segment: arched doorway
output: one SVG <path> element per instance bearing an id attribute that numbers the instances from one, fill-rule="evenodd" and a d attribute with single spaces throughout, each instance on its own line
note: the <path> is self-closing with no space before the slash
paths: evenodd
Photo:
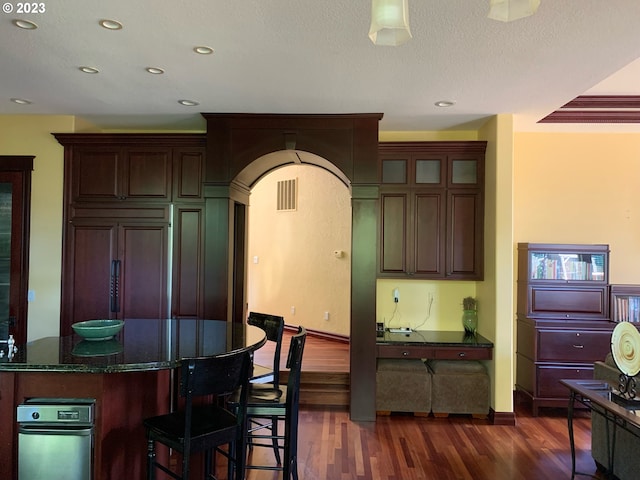
<path id="1" fill-rule="evenodd" d="M 348 186 L 327 170 L 305 162 L 296 162 L 272 170 L 252 185 L 248 218 L 247 311 L 266 312 L 283 316 L 289 325 L 303 325 L 310 332 L 336 338 L 348 338 L 350 330 L 351 195 Z M 304 152 L 295 152 L 299 156 L 311 155 Z M 289 156 L 289 152 L 280 152 L 279 155 Z"/>
<path id="2" fill-rule="evenodd" d="M 379 175 L 377 158 L 379 114 L 313 115 L 233 114 L 203 114 L 207 122 L 207 159 L 204 189 L 206 205 L 205 258 L 205 315 L 211 318 L 226 318 L 230 321 L 244 321 L 243 315 L 246 284 L 246 222 L 250 185 L 267 172 L 290 161 L 276 160 L 270 153 L 292 149 L 291 155 L 302 160 L 293 150 L 314 153 L 308 161 L 344 177 L 351 186 L 352 203 L 350 377 L 350 414 L 354 421 L 375 421 L 375 309 Z"/>

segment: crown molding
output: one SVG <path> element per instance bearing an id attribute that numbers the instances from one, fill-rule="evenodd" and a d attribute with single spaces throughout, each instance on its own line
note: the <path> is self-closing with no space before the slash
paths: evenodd
<path id="1" fill-rule="evenodd" d="M 623 124 L 636 123 L 640 123 L 640 95 L 595 95 L 593 96 L 579 96 L 564 105 L 559 109 L 538 121 L 538 123 L 619 123 Z"/>

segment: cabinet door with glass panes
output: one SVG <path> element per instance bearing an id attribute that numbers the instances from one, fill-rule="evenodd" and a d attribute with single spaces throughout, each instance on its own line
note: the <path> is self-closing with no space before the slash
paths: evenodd
<path id="1" fill-rule="evenodd" d="M 484 161 L 485 142 L 388 142 L 379 145 L 381 187 L 380 192 L 381 218 L 380 243 L 380 276 L 387 276 L 473 280 L 483 279 Z"/>
<path id="2" fill-rule="evenodd" d="M 31 184 L 34 156 L 0 156 L 0 340 L 5 340 L 12 334 L 17 344 L 26 343 L 27 327 L 27 296 L 29 264 L 29 237 Z"/>
<path id="3" fill-rule="evenodd" d="M 611 320 L 615 322 L 621 322 L 625 321 L 633 323 L 640 329 L 640 285 L 610 285 L 610 291 L 611 299 L 610 303 L 611 315 Z"/>
<path id="4" fill-rule="evenodd" d="M 527 312 L 518 312 L 530 318 L 600 319 L 608 320 L 609 295 L 608 291 L 609 245 L 535 244 L 522 242 L 518 247 L 518 305 L 526 306 Z"/>

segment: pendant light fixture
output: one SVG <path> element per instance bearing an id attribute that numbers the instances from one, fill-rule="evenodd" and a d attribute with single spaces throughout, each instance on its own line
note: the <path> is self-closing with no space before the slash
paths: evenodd
<path id="1" fill-rule="evenodd" d="M 370 39 L 375 45 L 386 46 L 398 46 L 405 43 L 412 38 L 408 20 L 408 0 L 372 0 L 371 24 L 369 34 Z"/>
<path id="2" fill-rule="evenodd" d="M 490 0 L 490 10 L 488 16 L 491 19 L 508 22 L 520 19 L 534 14 L 537 10 L 540 4 L 540 0 Z"/>

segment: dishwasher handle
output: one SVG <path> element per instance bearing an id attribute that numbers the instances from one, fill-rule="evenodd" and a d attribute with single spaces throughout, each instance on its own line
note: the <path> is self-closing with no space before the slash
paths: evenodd
<path id="1" fill-rule="evenodd" d="M 27 435 L 56 435 L 79 436 L 87 436 L 93 434 L 93 426 L 63 425 L 65 426 L 58 425 L 58 426 L 32 425 L 19 424 L 19 433 Z"/>

